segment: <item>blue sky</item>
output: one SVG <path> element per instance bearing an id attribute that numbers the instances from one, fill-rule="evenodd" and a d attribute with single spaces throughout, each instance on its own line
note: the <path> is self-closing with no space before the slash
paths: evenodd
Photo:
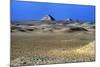
<path id="1" fill-rule="evenodd" d="M 94 22 L 95 20 L 95 6 L 78 5 L 66 4 L 56 4 L 52 3 L 54 4 L 49 3 L 45 3 L 31 2 L 22 2 L 14 0 L 11 0 L 11 20 L 15 21 L 24 20 L 40 20 L 43 16 L 48 15 L 48 14 L 52 16 L 57 20 L 66 20 L 67 18 L 71 18 L 75 20 L 78 20 L 76 19 L 83 21 Z"/>

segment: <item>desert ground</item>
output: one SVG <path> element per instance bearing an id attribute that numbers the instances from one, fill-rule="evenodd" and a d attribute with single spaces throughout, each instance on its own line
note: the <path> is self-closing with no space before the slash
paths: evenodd
<path id="1" fill-rule="evenodd" d="M 60 27 L 60 31 L 57 27 L 57 29 L 53 29 L 53 31 L 51 31 L 51 27 L 49 31 L 48 30 L 44 31 L 43 32 L 40 28 L 38 31 L 36 29 L 35 32 L 33 30 L 26 32 L 28 31 L 24 31 L 22 30 L 18 31 L 14 30 L 15 31 L 11 32 L 11 66 L 20 66 L 35 65 L 48 64 L 65 63 L 74 62 L 72 63 L 77 62 L 84 62 L 95 61 L 95 29 L 91 29 L 86 26 L 84 26 L 85 24 L 83 25 L 82 23 L 83 27 L 81 28 L 86 28 L 86 30 L 85 31 L 81 30 L 76 31 L 78 30 L 68 29 L 66 28 L 66 31 L 65 28 L 61 29 Z M 71 28 L 73 26 L 72 24 Z M 45 30 L 44 27 L 43 30 Z M 70 28 L 67 26 L 65 27 L 67 27 Z M 70 26 L 70 24 L 68 25 Z M 72 31 L 69 31 L 70 30 Z"/>

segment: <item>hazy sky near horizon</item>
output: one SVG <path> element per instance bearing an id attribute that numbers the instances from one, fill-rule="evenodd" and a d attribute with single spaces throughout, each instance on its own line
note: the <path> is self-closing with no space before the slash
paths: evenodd
<path id="1" fill-rule="evenodd" d="M 11 0 L 11 20 L 15 21 L 22 20 L 39 20 L 46 15 L 48 15 L 48 14 L 52 16 L 57 20 L 66 20 L 67 18 L 71 18 L 75 20 L 77 19 L 83 21 L 95 22 L 95 6 L 78 5 L 66 4 L 57 4 L 51 3 L 53 4 L 49 3 L 45 3 L 31 2 L 25 2 L 13 0 Z"/>

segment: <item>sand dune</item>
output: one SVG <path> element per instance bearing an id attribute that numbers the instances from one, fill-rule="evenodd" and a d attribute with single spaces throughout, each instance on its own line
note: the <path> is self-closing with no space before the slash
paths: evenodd
<path id="1" fill-rule="evenodd" d="M 80 48 L 72 49 L 58 49 L 50 50 L 48 53 L 49 56 L 52 57 L 58 57 L 69 58 L 73 59 L 74 58 L 75 59 L 76 57 L 76 60 L 85 58 L 90 59 L 94 58 L 95 56 L 95 41 L 91 42 L 88 44 Z"/>

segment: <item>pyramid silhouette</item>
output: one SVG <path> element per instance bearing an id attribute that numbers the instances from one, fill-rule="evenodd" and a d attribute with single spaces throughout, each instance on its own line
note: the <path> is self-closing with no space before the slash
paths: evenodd
<path id="1" fill-rule="evenodd" d="M 51 15 L 47 15 L 45 16 L 40 20 L 45 21 L 54 21 L 55 20 Z"/>

